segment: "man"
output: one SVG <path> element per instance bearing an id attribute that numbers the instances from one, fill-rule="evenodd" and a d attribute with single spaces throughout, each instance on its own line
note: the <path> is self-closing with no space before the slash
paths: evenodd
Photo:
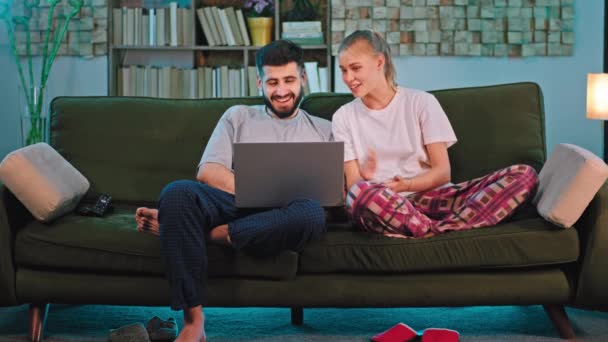
<path id="1" fill-rule="evenodd" d="M 303 63 L 303 50 L 292 42 L 279 40 L 265 46 L 256 53 L 256 64 L 258 72 L 257 84 L 263 93 L 265 105 L 255 106 L 234 106 L 228 109 L 218 123 L 207 145 L 200 162 L 197 177 L 198 182 L 190 181 L 176 181 L 165 187 L 160 195 L 159 209 L 137 208 L 136 217 L 139 230 L 160 234 L 162 256 L 166 264 L 171 293 L 171 308 L 184 311 L 184 326 L 176 341 L 205 341 L 203 306 L 207 271 L 206 238 L 214 242 L 231 246 L 235 249 L 258 255 L 275 255 L 284 250 L 300 251 L 307 242 L 320 238 L 326 232 L 324 211 L 316 200 L 296 200 L 282 208 L 246 214 L 235 207 L 234 193 L 235 181 L 232 169 L 232 142 L 270 142 L 329 141 L 331 137 L 331 122 L 311 116 L 299 107 L 303 94 L 303 85 L 306 80 Z"/>

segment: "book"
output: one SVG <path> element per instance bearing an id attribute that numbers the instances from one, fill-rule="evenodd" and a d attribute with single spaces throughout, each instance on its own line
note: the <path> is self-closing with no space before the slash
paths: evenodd
<path id="1" fill-rule="evenodd" d="M 146 95 L 145 92 L 145 87 L 146 83 L 145 76 L 145 70 L 144 68 L 139 66 L 135 66 L 136 83 L 135 86 L 135 95 L 140 97 Z"/>
<path id="2" fill-rule="evenodd" d="M 216 22 L 215 21 L 212 8 L 208 7 L 204 7 L 203 10 L 204 15 L 205 13 L 205 18 L 207 19 L 208 25 L 211 31 L 211 35 L 212 35 L 216 45 L 225 45 L 222 40 L 218 31 Z"/>
<path id="3" fill-rule="evenodd" d="M 181 69 L 175 68 L 171 68 L 170 79 L 170 98 L 182 98 L 182 74 Z"/>
<path id="4" fill-rule="evenodd" d="M 258 47 L 252 47 L 252 36 L 248 26 L 247 10 L 242 2 L 178 0 L 119 0 L 108 2 L 109 46 L 113 58 L 108 59 L 109 95 L 126 94 L 133 96 L 169 97 L 173 96 L 188 97 L 192 87 L 184 86 L 196 80 L 196 99 L 213 95 L 213 83 L 215 74 L 216 96 L 259 96 L 262 92 L 258 89 L 256 68 L 253 64 Z M 283 10 L 279 8 L 275 10 L 276 19 L 271 30 L 278 35 L 273 39 L 281 39 L 281 32 L 285 38 L 301 39 L 301 42 L 321 45 L 307 46 L 306 60 L 316 60 L 319 65 L 328 66 L 328 79 L 333 79 L 334 75 L 331 58 L 328 31 L 318 32 L 331 26 L 330 10 L 322 12 L 324 19 L 311 23 L 304 22 L 284 23 L 285 31 L 281 31 Z M 323 70 L 319 70 L 317 79 L 319 83 L 318 91 L 323 91 L 325 86 Z M 185 70 L 195 68 L 196 77 L 185 76 Z M 140 69 L 144 70 L 143 94 L 142 89 Z M 107 22 L 100 13 L 101 24 Z M 174 85 L 176 78 L 183 82 Z M 67 43 L 61 48 L 67 51 Z M 225 65 L 229 68 L 225 70 L 220 65 Z M 72 34 L 75 42 L 79 38 Z M 221 34 L 225 40 L 222 46 Z M 326 44 L 320 44 L 322 38 Z M 305 88 L 310 87 L 306 81 Z"/>
<path id="5" fill-rule="evenodd" d="M 187 24 L 186 20 L 185 9 L 183 8 L 178 8 L 177 11 L 177 44 L 178 46 L 182 46 L 186 45 L 186 39 L 184 29 L 186 24 Z"/>
<path id="6" fill-rule="evenodd" d="M 158 81 L 159 69 L 153 66 L 150 70 L 150 74 L 148 78 L 149 83 L 148 86 L 149 93 L 148 95 L 152 97 L 159 97 L 158 92 Z"/>
<path id="7" fill-rule="evenodd" d="M 282 23 L 282 32 L 289 31 L 305 31 L 318 32 L 322 32 L 322 27 L 320 21 L 286 21 Z"/>
<path id="8" fill-rule="evenodd" d="M 304 95 L 306 96 L 310 94 L 309 82 L 307 78 L 307 82 L 304 83 Z"/>
<path id="9" fill-rule="evenodd" d="M 220 71 L 219 75 L 220 79 L 220 83 L 221 87 L 219 89 L 219 97 L 228 97 L 229 91 L 229 70 L 227 65 L 222 65 L 219 67 Z"/>
<path id="10" fill-rule="evenodd" d="M 213 70 L 213 85 L 212 89 L 213 89 L 212 97 L 215 98 L 220 97 L 221 80 L 219 75 L 220 71 L 219 67 L 214 67 Z"/>
<path id="11" fill-rule="evenodd" d="M 204 67 L 205 91 L 204 89 L 205 98 L 209 98 L 213 97 L 213 69 L 210 67 Z"/>
<path id="12" fill-rule="evenodd" d="M 241 77 L 241 70 L 242 69 L 238 68 L 236 69 L 232 69 L 230 70 L 231 74 L 231 82 L 230 87 L 232 90 L 232 97 L 240 97 L 241 95 L 241 84 L 242 86 Z"/>
<path id="13" fill-rule="evenodd" d="M 246 72 L 245 67 L 241 67 L 240 69 L 239 67 L 239 79 L 240 91 L 239 96 L 247 96 L 248 92 L 247 93 L 248 87 L 248 86 L 245 81 L 246 80 L 246 76 L 245 74 Z"/>
<path id="14" fill-rule="evenodd" d="M 149 45 L 149 28 L 150 30 L 149 21 L 149 17 L 146 13 L 142 15 L 141 26 L 141 40 L 140 45 L 147 46 Z"/>
<path id="15" fill-rule="evenodd" d="M 215 46 L 216 44 L 208 22 L 204 12 L 203 8 L 200 8 L 196 10 L 197 16 L 198 19 L 202 30 L 208 45 L 211 46 Z"/>
<path id="16" fill-rule="evenodd" d="M 204 67 L 197 67 L 196 71 L 197 77 L 197 98 L 200 99 L 205 98 L 205 76 Z M 197 9 L 197 13 L 198 15 L 198 11 Z"/>
<path id="17" fill-rule="evenodd" d="M 130 46 L 134 45 L 134 41 L 135 21 L 135 9 L 133 8 L 127 8 L 126 13 L 127 14 L 126 19 L 126 25 L 123 27 L 126 27 L 126 39 L 124 42 L 125 44 Z"/>
<path id="18" fill-rule="evenodd" d="M 219 11 L 219 9 L 215 6 L 213 6 L 210 8 L 215 25 L 216 29 L 216 31 L 218 34 L 222 43 L 221 45 L 228 45 L 228 41 L 222 24 L 220 20 Z"/>
<path id="19" fill-rule="evenodd" d="M 122 38 L 123 31 L 122 26 L 122 9 L 118 8 L 113 8 L 112 11 L 112 22 L 113 44 L 116 45 L 123 45 Z"/>
<path id="20" fill-rule="evenodd" d="M 322 45 L 325 43 L 323 38 L 291 38 L 290 40 L 295 43 L 301 45 Z"/>
<path id="21" fill-rule="evenodd" d="M 197 73 L 197 69 L 182 69 L 182 84 L 183 86 L 182 97 L 188 99 L 196 99 L 197 97 L 198 90 Z"/>
<path id="22" fill-rule="evenodd" d="M 306 38 L 319 38 L 323 39 L 323 32 L 319 32 L 303 31 L 305 32 L 297 31 L 283 31 L 281 35 L 283 39 Z"/>
<path id="23" fill-rule="evenodd" d="M 170 2 L 169 13 L 169 21 L 170 25 L 169 26 L 170 38 L 169 43 L 170 41 L 170 46 L 178 46 L 178 25 L 177 2 Z"/>
<path id="24" fill-rule="evenodd" d="M 159 46 L 165 46 L 166 44 L 166 10 L 163 8 L 158 8 L 156 12 L 156 45 Z"/>
<path id="25" fill-rule="evenodd" d="M 195 69 L 189 69 L 188 72 L 190 75 L 190 99 L 196 99 L 198 96 L 198 85 L 197 70 Z"/>
<path id="26" fill-rule="evenodd" d="M 319 74 L 319 78 L 320 92 L 327 92 L 329 91 L 328 72 L 328 68 L 326 67 L 319 67 L 318 70 Z"/>
<path id="27" fill-rule="evenodd" d="M 122 45 L 128 45 L 128 9 L 124 6 L 121 11 L 122 15 L 122 24 L 121 22 L 122 30 L 122 39 L 121 41 Z"/>
<path id="28" fill-rule="evenodd" d="M 181 99 L 184 98 L 184 88 L 183 84 L 184 80 L 184 76 L 183 69 L 179 68 L 172 68 L 172 77 L 171 81 L 172 83 L 171 88 L 172 94 L 171 98 Z"/>
<path id="29" fill-rule="evenodd" d="M 235 69 L 230 69 L 229 67 L 228 72 L 228 88 L 227 86 L 228 92 L 227 97 L 236 97 L 236 86 L 235 88 L 236 82 L 236 78 Z"/>
<path id="30" fill-rule="evenodd" d="M 156 39 L 156 9 L 152 8 L 150 8 L 148 14 L 148 20 L 149 18 L 148 24 L 149 28 L 148 31 L 149 35 L 148 38 L 148 42 L 150 46 L 155 46 L 157 42 Z"/>
<path id="31" fill-rule="evenodd" d="M 218 14 L 219 16 L 222 29 L 225 35 L 227 40 L 227 44 L 230 46 L 234 46 L 237 45 L 233 34 L 227 17 L 226 13 L 224 9 L 218 9 Z"/>
<path id="32" fill-rule="evenodd" d="M 251 41 L 249 37 L 247 26 L 241 9 L 237 9 L 236 11 L 237 19 L 239 24 L 239 28 L 243 39 L 244 45 L 249 46 L 251 45 Z"/>
<path id="33" fill-rule="evenodd" d="M 125 68 L 119 67 L 116 74 L 116 95 L 119 96 L 123 96 L 124 93 L 123 88 L 124 87 L 123 82 L 124 82 L 123 77 L 123 69 Z"/>
<path id="34" fill-rule="evenodd" d="M 310 93 L 313 93 L 320 92 L 319 76 L 318 71 L 318 62 L 314 61 L 310 61 L 308 62 L 304 62 L 305 69 L 307 77 Z"/>
<path id="35" fill-rule="evenodd" d="M 130 68 L 128 67 L 123 67 L 119 70 L 121 70 L 121 76 L 122 84 L 121 88 L 122 92 L 118 94 L 124 96 L 131 96 L 130 91 L 131 87 L 130 86 L 131 81 L 130 80 Z"/>
<path id="36" fill-rule="evenodd" d="M 186 45 L 186 43 L 185 39 L 186 39 L 184 30 L 186 25 L 185 10 L 184 8 L 179 8 L 178 6 L 177 13 L 177 38 L 178 46 L 182 46 Z"/>
<path id="37" fill-rule="evenodd" d="M 165 66 L 160 69 L 159 74 L 159 97 L 164 98 L 170 98 L 171 96 L 171 67 Z"/>
<path id="38" fill-rule="evenodd" d="M 249 66 L 247 67 L 248 77 L 248 95 L 251 96 L 257 96 L 261 95 L 261 91 L 258 89 L 257 82 L 257 70 L 256 66 Z"/>
<path id="39" fill-rule="evenodd" d="M 183 20 L 182 29 L 183 41 L 183 45 L 188 46 L 194 45 L 194 15 L 192 10 L 188 8 L 183 8 Z"/>
<path id="40" fill-rule="evenodd" d="M 133 29 L 134 27 L 132 45 L 136 45 L 137 46 L 141 45 L 142 41 L 141 39 L 142 33 L 142 8 L 134 8 L 133 11 Z"/>
<path id="41" fill-rule="evenodd" d="M 135 65 L 130 65 L 129 68 L 129 74 L 128 78 L 129 80 L 128 87 L 128 91 L 129 95 L 127 96 L 137 96 L 137 66 Z"/>
<path id="42" fill-rule="evenodd" d="M 142 90 L 140 91 L 141 95 L 142 96 L 146 96 L 146 97 L 150 96 L 151 90 L 149 86 L 150 86 L 149 78 L 151 73 L 151 68 L 153 68 L 149 65 L 139 67 L 140 71 L 141 69 L 142 79 Z"/>
<path id="43" fill-rule="evenodd" d="M 170 9 L 168 8 L 166 8 L 165 17 L 165 38 L 164 38 L 167 46 L 169 46 L 171 41 L 171 26 Z"/>
<path id="44" fill-rule="evenodd" d="M 239 26 L 237 16 L 236 18 L 236 13 L 233 7 L 226 7 L 224 10 L 228 20 L 231 29 L 231 33 L 233 34 L 235 40 L 235 44 L 240 46 L 244 45 L 244 43 Z"/>

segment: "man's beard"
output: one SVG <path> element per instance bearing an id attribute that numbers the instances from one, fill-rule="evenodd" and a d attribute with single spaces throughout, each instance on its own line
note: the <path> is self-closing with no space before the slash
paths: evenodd
<path id="1" fill-rule="evenodd" d="M 293 107 L 288 110 L 284 111 L 280 111 L 275 108 L 272 104 L 271 100 L 264 94 L 263 98 L 266 106 L 274 114 L 279 118 L 283 119 L 289 117 L 298 109 L 304 93 L 303 88 L 302 88 L 299 93 L 297 97 L 295 99 Z"/>

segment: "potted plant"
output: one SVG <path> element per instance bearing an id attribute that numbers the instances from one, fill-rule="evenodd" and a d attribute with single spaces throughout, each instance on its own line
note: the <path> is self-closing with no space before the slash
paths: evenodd
<path id="1" fill-rule="evenodd" d="M 273 0 L 247 0 L 245 3 L 245 11 L 247 18 L 248 26 L 253 45 L 258 46 L 262 46 L 267 44 L 271 41 L 273 28 L 274 5 Z"/>
<path id="2" fill-rule="evenodd" d="M 314 6 L 309 0 L 294 0 L 292 9 L 286 12 L 283 19 L 286 21 L 312 21 L 317 19 L 317 9 L 318 5 Z"/>
<path id="3" fill-rule="evenodd" d="M 21 94 L 24 103 L 21 114 L 22 134 L 22 145 L 28 145 L 48 140 L 47 134 L 48 126 L 48 118 L 45 114 L 44 102 L 45 94 L 45 87 L 56 56 L 71 19 L 79 13 L 83 5 L 83 0 L 68 0 L 69 7 L 61 14 L 55 14 L 56 7 L 62 0 L 41 0 L 48 2 L 48 20 L 42 37 L 40 75 L 37 81 L 34 75 L 34 65 L 31 39 L 30 34 L 30 23 L 34 11 L 40 8 L 40 0 L 24 0 L 19 2 L 22 7 L 18 16 L 12 13 L 14 3 L 8 2 L 0 2 L 0 20 L 5 24 L 7 33 L 10 52 L 17 68 Z M 22 28 L 25 33 L 25 53 L 18 52 L 15 40 L 15 34 L 17 28 Z M 22 63 L 28 66 L 24 71 Z"/>

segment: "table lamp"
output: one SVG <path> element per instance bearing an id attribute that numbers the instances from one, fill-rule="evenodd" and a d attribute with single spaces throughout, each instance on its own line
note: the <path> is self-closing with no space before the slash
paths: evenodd
<path id="1" fill-rule="evenodd" d="M 608 120 L 608 73 L 599 73 L 597 74 L 588 74 L 587 81 L 587 112 L 586 117 L 589 119 Z M 608 157 L 608 144 L 607 140 L 608 136 L 608 127 L 604 122 L 604 160 L 606 161 Z"/>

